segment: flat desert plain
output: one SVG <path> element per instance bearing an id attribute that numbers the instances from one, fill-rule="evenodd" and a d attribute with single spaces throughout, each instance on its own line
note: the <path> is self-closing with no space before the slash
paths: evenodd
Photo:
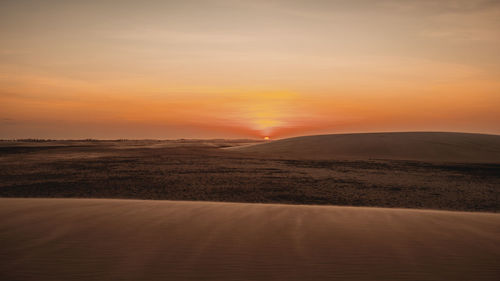
<path id="1" fill-rule="evenodd" d="M 499 212 L 500 207 L 500 136 L 492 135 L 445 133 L 385 133 L 379 134 L 357 134 L 302 137 L 268 142 L 237 140 L 105 141 L 0 142 L 0 197 L 53 197 L 156 199 L 264 203 L 307 204 L 390 207 Z"/>
<path id="2" fill-rule="evenodd" d="M 500 280 L 500 214 L 355 207 L 312 206 L 264 204 L 90 199 L 0 199 L 0 260 L 0 280 L 468 280 Z"/>

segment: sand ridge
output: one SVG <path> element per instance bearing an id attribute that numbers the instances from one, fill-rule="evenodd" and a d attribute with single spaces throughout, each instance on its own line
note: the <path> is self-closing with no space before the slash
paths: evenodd
<path id="1" fill-rule="evenodd" d="M 372 133 L 340 134 L 305 136 L 285 139 L 242 147 L 230 148 L 232 150 L 256 154 L 262 154 L 297 159 L 380 159 L 454 162 L 500 163 L 500 135 L 494 135 L 463 133 L 433 132 L 396 132 L 392 133 Z"/>

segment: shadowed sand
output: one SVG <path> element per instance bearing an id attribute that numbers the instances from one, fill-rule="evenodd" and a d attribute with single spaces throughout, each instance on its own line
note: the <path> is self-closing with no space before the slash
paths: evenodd
<path id="1" fill-rule="evenodd" d="M 0 199 L 0 280 L 7 280 L 500 280 L 500 214 L 452 212 L 374 208 L 194 202 L 81 199 Z"/>
<path id="2" fill-rule="evenodd" d="M 429 132 L 399 132 L 395 133 L 377 133 L 341 134 L 306 136 L 286 139 L 260 144 L 231 148 L 238 151 L 284 157 L 288 158 L 317 159 L 377 159 L 410 160 L 448 162 L 491 162 L 500 163 L 500 136 L 496 135 L 461 133 Z"/>

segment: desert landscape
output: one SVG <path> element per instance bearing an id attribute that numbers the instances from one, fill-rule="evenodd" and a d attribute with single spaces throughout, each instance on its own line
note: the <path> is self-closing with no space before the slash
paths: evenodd
<path id="1" fill-rule="evenodd" d="M 327 280 L 497 280 L 500 276 L 500 199 L 500 136 L 473 134 L 415 132 L 310 136 L 273 141 L 227 140 L 103 141 L 5 141 L 0 144 L 1 173 L 0 200 L 0 258 L 5 261 L 0 268 L 0 280 L 11 280 Z M 239 203 L 200 202 L 202 201 L 245 202 Z M 118 198 L 113 200 L 81 198 Z M 6 197 L 42 197 L 37 199 Z M 79 199 L 49 199 L 70 197 Z"/>
<path id="2" fill-rule="evenodd" d="M 258 203 L 315 204 L 436 209 L 447 210 L 499 212 L 500 208 L 500 136 L 493 135 L 446 133 L 414 133 L 325 135 L 295 138 L 264 142 L 242 140 L 100 141 L 0 142 L 0 197 L 57 197 L 192 200 Z"/>

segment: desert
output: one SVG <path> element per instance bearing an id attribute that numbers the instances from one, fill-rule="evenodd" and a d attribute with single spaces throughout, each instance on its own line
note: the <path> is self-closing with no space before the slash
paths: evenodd
<path id="1" fill-rule="evenodd" d="M 414 132 L 405 133 L 314 136 L 271 141 L 231 140 L 54 141 L 26 140 L 0 143 L 1 173 L 0 200 L 1 280 L 341 280 L 497 280 L 500 275 L 500 205 L 499 201 L 500 173 L 500 137 L 495 135 Z M 356 151 L 364 141 L 372 144 L 368 150 Z M 384 139 L 382 143 L 375 143 L 373 137 Z M 435 149 L 436 143 L 446 149 Z M 342 137 L 350 140 L 339 144 Z M 339 149 L 347 153 L 337 156 Z"/>
<path id="2" fill-rule="evenodd" d="M 154 199 L 264 203 L 307 204 L 389 207 L 498 212 L 500 208 L 498 189 L 500 185 L 500 137 L 495 135 L 414 132 L 382 134 L 383 140 L 389 140 L 391 145 L 373 143 L 374 134 L 316 136 L 264 142 L 244 140 L 174 140 L 156 141 L 152 140 L 92 141 L 0 142 L 1 159 L 0 166 L 0 197 L 57 197 Z M 342 148 L 351 153 L 337 156 L 338 143 L 332 140 L 349 138 Z M 372 150 L 363 148 L 362 142 L 370 142 Z M 418 159 L 413 155 L 424 155 L 427 160 Z"/>

